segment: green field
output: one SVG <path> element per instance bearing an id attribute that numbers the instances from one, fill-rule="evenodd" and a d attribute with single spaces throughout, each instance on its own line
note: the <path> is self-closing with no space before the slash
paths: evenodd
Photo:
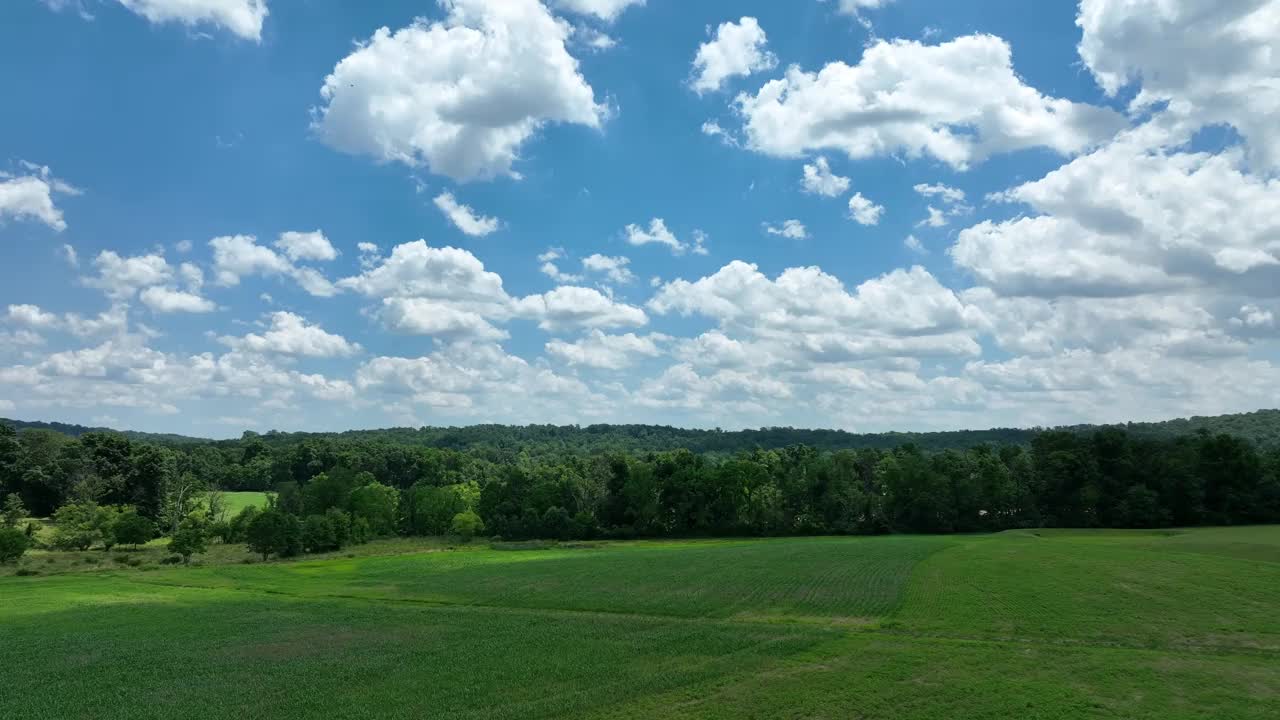
<path id="1" fill-rule="evenodd" d="M 390 553 L 267 564 L 233 564 L 234 547 L 220 549 L 222 564 L 144 571 L 132 568 L 0 579 L 0 655 L 6 672 L 0 714 L 4 718 L 883 718 L 1275 718 L 1280 704 L 1280 526 L 1159 532 L 1023 531 L 984 536 L 836 538 L 623 543 L 533 550 L 373 544 Z"/>
<path id="2" fill-rule="evenodd" d="M 267 506 L 270 493 L 263 492 L 238 491 L 236 492 L 221 492 L 224 506 L 227 517 L 233 517 L 246 507 L 256 507 L 261 509 Z"/>

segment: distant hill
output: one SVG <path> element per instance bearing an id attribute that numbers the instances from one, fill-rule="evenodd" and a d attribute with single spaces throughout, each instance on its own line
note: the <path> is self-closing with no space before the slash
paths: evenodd
<path id="1" fill-rule="evenodd" d="M 127 430 L 119 430 L 102 427 L 92 427 L 74 424 L 56 422 L 28 421 L 0 418 L 0 424 L 5 424 L 11 426 L 20 431 L 32 429 L 49 430 L 73 437 L 78 437 L 91 432 L 116 432 L 132 440 L 164 444 L 200 444 L 212 441 L 208 439 L 171 434 L 151 433 Z"/>
<path id="2" fill-rule="evenodd" d="M 269 445 L 288 445 L 311 438 L 339 438 L 348 440 L 463 450 L 486 447 L 511 450 L 534 446 L 544 451 L 558 447 L 568 450 L 585 451 L 607 450 L 654 451 L 683 448 L 698 452 L 732 452 L 755 448 L 775 448 L 801 444 L 827 450 L 868 448 L 887 449 L 910 443 L 930 451 L 967 448 L 982 444 L 1027 444 L 1042 428 L 1005 428 L 934 432 L 853 433 L 837 430 L 776 427 L 736 431 L 692 429 L 652 425 L 527 426 L 476 425 L 463 427 L 394 428 L 346 431 L 337 433 L 269 432 L 261 435 L 246 433 L 247 437 L 257 437 Z M 1091 432 L 1102 427 L 1119 427 L 1140 438 L 1161 439 L 1203 431 L 1241 436 L 1265 447 L 1280 447 L 1280 410 L 1271 409 L 1239 414 L 1109 426 L 1081 425 L 1053 428 L 1075 432 Z M 218 441 L 181 435 L 120 431 L 132 440 L 173 445 L 213 444 L 234 445 L 242 443 L 244 439 Z M 64 423 L 34 422 L 0 419 L 20 430 L 35 428 L 51 430 L 75 437 L 91 432 L 111 430 Z"/>

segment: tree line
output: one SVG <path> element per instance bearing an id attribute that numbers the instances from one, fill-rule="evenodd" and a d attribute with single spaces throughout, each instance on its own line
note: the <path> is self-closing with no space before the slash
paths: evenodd
<path id="1" fill-rule="evenodd" d="M 1035 434 L 1027 445 L 981 444 L 965 450 L 926 451 L 910 442 L 891 449 L 824 450 L 803 445 L 720 454 L 686 450 L 579 452 L 554 443 L 455 450 L 352 437 L 300 436 L 289 443 L 248 433 L 240 441 L 175 447 L 133 441 L 114 433 L 88 433 L 76 439 L 41 429 L 18 432 L 0 424 L 0 498 L 12 495 L 32 516 L 54 516 L 59 527 L 96 526 L 99 538 L 123 516 L 151 522 L 157 532 L 177 537 L 197 512 L 196 497 L 218 490 L 271 490 L 276 498 L 267 515 L 275 541 L 257 543 L 270 555 L 329 549 L 357 539 L 390 535 L 488 534 L 511 539 L 682 536 L 978 532 L 1029 527 L 1135 528 L 1280 522 L 1280 452 L 1232 435 L 1199 432 L 1168 439 L 1141 438 L 1116 427 L 1089 432 L 1047 431 Z M 206 510 L 204 533 L 235 542 L 249 541 L 252 518 L 214 519 Z"/>

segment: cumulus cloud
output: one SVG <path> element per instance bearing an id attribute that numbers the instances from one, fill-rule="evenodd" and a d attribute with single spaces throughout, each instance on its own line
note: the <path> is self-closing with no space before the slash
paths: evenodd
<path id="1" fill-rule="evenodd" d="M 456 228 L 465 234 L 472 237 L 484 237 L 498 230 L 501 223 L 496 218 L 479 215 L 469 206 L 458 203 L 452 193 L 444 192 L 434 198 L 434 203 Z"/>
<path id="2" fill-rule="evenodd" d="M 519 300 L 516 306 L 517 314 L 537 320 L 543 330 L 554 331 L 569 328 L 596 328 L 639 327 L 648 324 L 648 317 L 642 309 L 619 302 L 595 289 L 575 286 L 564 286 L 543 294 L 529 296 Z"/>
<path id="3" fill-rule="evenodd" d="M 560 122 L 599 128 L 606 114 L 565 46 L 571 27 L 557 20 L 539 0 L 444 0 L 445 20 L 430 23 L 421 19 L 394 32 L 384 27 L 337 64 L 321 89 L 323 104 L 316 112 L 314 130 L 325 143 L 343 152 L 370 156 L 379 162 L 399 162 L 465 182 L 512 174 L 522 146 L 545 124 Z"/>
<path id="4" fill-rule="evenodd" d="M 146 306 L 159 313 L 205 313 L 214 311 L 217 307 L 215 303 L 194 293 L 158 286 L 152 286 L 141 292 L 140 299 Z"/>
<path id="5" fill-rule="evenodd" d="M 647 0 L 553 0 L 553 5 L 558 8 L 570 12 L 593 16 L 606 22 L 613 22 L 627 9 L 634 6 L 643 6 Z"/>
<path id="6" fill-rule="evenodd" d="M 628 284 L 634 281 L 635 277 L 628 267 L 631 259 L 621 256 L 607 256 L 597 253 L 583 259 L 582 264 L 585 271 L 604 274 L 609 281 L 620 284 Z"/>
<path id="7" fill-rule="evenodd" d="M 545 348 L 548 354 L 572 366 L 582 366 L 599 369 L 618 370 L 630 367 L 637 357 L 658 357 L 663 353 L 658 344 L 670 338 L 656 334 L 641 337 L 633 333 L 610 335 L 598 330 L 592 330 L 587 336 L 575 342 L 569 342 L 557 339 L 546 343 Z"/>
<path id="8" fill-rule="evenodd" d="M 804 164 L 802 186 L 805 192 L 830 197 L 835 197 L 848 191 L 851 183 L 849 178 L 837 175 L 831 171 L 829 163 L 826 157 L 820 156 L 815 159 L 814 164 Z"/>
<path id="9" fill-rule="evenodd" d="M 694 231 L 694 243 L 692 248 L 686 243 L 680 240 L 667 227 L 663 218 L 652 218 L 647 228 L 634 224 L 628 225 L 624 231 L 627 242 L 632 245 L 639 246 L 651 244 L 657 244 L 666 246 L 676 255 L 682 255 L 691 250 L 695 254 L 706 254 L 705 243 L 706 235 L 700 231 Z"/>
<path id="10" fill-rule="evenodd" d="M 690 84 L 698 94 L 719 90 L 730 77 L 745 76 L 777 67 L 777 57 L 767 50 L 767 37 L 755 17 L 742 17 L 738 23 L 726 22 L 719 25 L 713 39 L 701 45 L 693 61 L 693 78 Z"/>
<path id="11" fill-rule="evenodd" d="M 36 329 L 48 329 L 60 326 L 61 322 L 56 314 L 47 312 L 35 305 L 29 304 L 10 304 L 7 309 L 7 318 L 8 322 Z"/>
<path id="12" fill-rule="evenodd" d="M 38 221 L 59 232 L 65 230 L 67 226 L 62 211 L 53 203 L 56 195 L 79 195 L 82 191 L 54 177 L 48 167 L 25 163 L 21 163 L 30 174 L 15 176 L 0 171 L 0 224 L 7 218 Z"/>
<path id="13" fill-rule="evenodd" d="M 1224 123 L 1235 126 L 1248 140 L 1252 155 L 1258 166 L 1274 169 L 1280 165 L 1280 129 L 1274 119 L 1280 108 L 1280 87 L 1274 80 L 1280 73 L 1280 4 L 1266 0 L 1081 0 L 1077 23 L 1083 31 L 1078 53 L 1105 92 L 1114 96 L 1133 84 L 1140 87 L 1130 106 L 1137 113 L 1165 102 L 1168 111 L 1197 124 Z"/>
<path id="14" fill-rule="evenodd" d="M 234 349 L 258 353 L 273 353 L 326 358 L 351 356 L 361 351 L 360 345 L 350 342 L 339 335 L 327 332 L 319 326 L 310 324 L 302 317 L 293 313 L 281 311 L 271 314 L 271 327 L 262 334 L 248 334 L 242 337 L 219 337 L 220 342 Z"/>
<path id="15" fill-rule="evenodd" d="M 445 340 L 474 339 L 493 341 L 507 339 L 508 333 L 495 327 L 478 312 L 448 303 L 421 297 L 394 297 L 384 299 L 379 316 L 387 328 L 401 333 L 434 336 Z"/>
<path id="16" fill-rule="evenodd" d="M 986 221 L 961 232 L 950 252 L 953 259 L 983 282 L 1005 294 L 1110 296 L 1131 295 L 1194 285 L 1271 295 L 1280 287 L 1280 219 L 1273 210 L 1280 205 L 1280 180 L 1262 178 L 1246 172 L 1244 155 L 1237 147 L 1215 155 L 1168 148 L 1153 139 L 1152 128 L 1144 126 L 1125 134 L 1106 147 L 1079 158 L 1037 180 L 996 195 L 995 200 L 1026 204 L 1041 214 L 1002 222 Z"/>
<path id="17" fill-rule="evenodd" d="M 309 294 L 318 297 L 330 297 L 338 293 L 338 288 L 322 274 L 313 268 L 297 266 L 288 259 L 265 246 L 257 244 L 256 237 L 248 235 L 214 237 L 209 243 L 214 252 L 214 269 L 215 281 L 222 286 L 237 286 L 243 276 L 283 276 L 290 277 Z M 328 254 L 319 241 L 324 238 L 307 233 L 299 234 L 307 237 L 298 237 L 285 233 L 277 244 L 289 252 L 290 248 L 301 257 Z"/>
<path id="18" fill-rule="evenodd" d="M 281 234 L 279 238 L 274 244 L 292 261 L 308 260 L 321 261 L 331 261 L 337 258 L 338 252 L 320 230 L 308 232 L 287 231 Z"/>
<path id="19" fill-rule="evenodd" d="M 207 23 L 224 29 L 244 39 L 260 42 L 263 23 L 269 13 L 266 0 L 117 0 L 120 4 L 155 24 L 175 22 L 192 27 Z"/>
<path id="20" fill-rule="evenodd" d="M 866 198 L 860 192 L 853 194 L 848 203 L 850 218 L 859 224 L 866 226 L 877 225 L 885 209 L 883 206 L 877 204 Z"/>
<path id="21" fill-rule="evenodd" d="M 792 239 L 803 240 L 809 237 L 807 229 L 803 223 L 795 219 L 788 219 L 780 226 L 765 224 L 764 229 L 768 234 L 780 236 Z"/>
<path id="22" fill-rule="evenodd" d="M 792 66 L 784 78 L 767 82 L 756 94 L 740 94 L 735 102 L 744 119 L 748 148 L 771 155 L 789 157 L 822 150 L 840 150 L 853 159 L 893 154 L 937 159 L 960 170 L 993 154 L 1032 147 L 1045 147 L 1068 155 L 1082 151 L 1112 136 L 1126 124 L 1123 117 L 1109 110 L 1046 96 L 1024 83 L 1013 70 L 1011 49 L 1005 41 L 992 35 L 971 35 L 933 46 L 907 40 L 879 41 L 867 48 L 857 66 L 835 61 L 812 73 Z"/>
<path id="23" fill-rule="evenodd" d="M 173 271 L 162 255 L 153 254 L 129 257 L 123 257 L 113 251 L 107 250 L 100 253 L 94 261 L 94 266 L 98 272 L 97 276 L 83 279 L 85 285 L 103 290 L 112 299 L 126 299 L 133 296 L 139 289 L 168 282 L 173 276 Z"/>

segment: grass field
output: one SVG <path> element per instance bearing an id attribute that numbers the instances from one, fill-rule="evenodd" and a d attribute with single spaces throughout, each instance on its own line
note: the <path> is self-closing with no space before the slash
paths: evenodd
<path id="1" fill-rule="evenodd" d="M 559 718 L 1275 718 L 1280 704 L 1280 527 L 1194 529 L 1176 533 L 1027 531 L 986 536 L 839 538 L 625 543 L 519 551 L 425 543 L 374 544 L 361 556 L 247 565 L 233 561 L 234 546 L 200 568 L 118 569 L 0 579 L 0 660 L 7 672 L 0 707 L 2 718 Z"/>
<path id="2" fill-rule="evenodd" d="M 221 492 L 227 517 L 233 517 L 246 507 L 266 508 L 270 493 L 262 492 L 241 491 L 237 492 Z"/>

